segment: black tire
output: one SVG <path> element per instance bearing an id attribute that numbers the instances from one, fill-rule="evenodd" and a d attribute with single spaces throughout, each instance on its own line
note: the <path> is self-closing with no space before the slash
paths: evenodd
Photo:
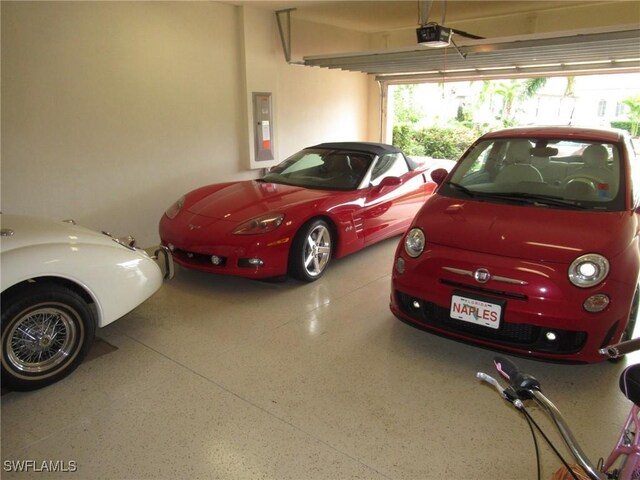
<path id="1" fill-rule="evenodd" d="M 297 232 L 290 251 L 289 262 L 289 270 L 291 276 L 301 281 L 310 282 L 314 281 L 321 277 L 329 264 L 333 253 L 333 237 L 330 226 L 324 220 L 316 219 L 308 222 Z"/>
<path id="2" fill-rule="evenodd" d="M 12 390 L 25 391 L 38 389 L 56 382 L 68 375 L 82 362 L 92 345 L 96 328 L 94 316 L 91 309 L 80 295 L 65 287 L 52 283 L 31 283 L 2 298 L 1 333 L 2 345 L 1 374 L 3 386 Z"/>

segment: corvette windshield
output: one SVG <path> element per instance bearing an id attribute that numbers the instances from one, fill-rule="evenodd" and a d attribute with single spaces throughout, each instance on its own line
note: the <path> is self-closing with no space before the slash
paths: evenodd
<path id="1" fill-rule="evenodd" d="M 521 204 L 568 209 L 619 211 L 624 209 L 623 186 L 624 170 L 621 166 L 620 155 L 616 144 L 571 140 L 536 138 L 500 138 L 477 143 L 460 162 L 455 172 L 445 185 L 442 193 L 485 201 Z"/>
<path id="2" fill-rule="evenodd" d="M 290 157 L 271 169 L 262 179 L 264 181 L 317 189 L 350 190 L 357 188 L 370 167 L 374 156 L 365 153 L 340 150 L 318 149 L 306 149 Z"/>

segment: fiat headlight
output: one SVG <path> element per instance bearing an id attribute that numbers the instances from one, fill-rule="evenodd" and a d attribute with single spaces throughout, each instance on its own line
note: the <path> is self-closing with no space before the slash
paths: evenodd
<path id="1" fill-rule="evenodd" d="M 609 271 L 609 263 L 607 259 L 601 255 L 597 254 L 587 254 L 579 257 L 573 261 L 568 270 L 568 275 L 571 283 L 580 288 L 587 288 L 597 285 L 605 279 Z"/>
<path id="2" fill-rule="evenodd" d="M 405 250 L 408 255 L 413 258 L 418 257 L 422 253 L 424 249 L 426 244 L 426 240 L 424 234 L 420 228 L 414 228 L 409 231 L 405 237 L 404 244 Z"/>
<path id="3" fill-rule="evenodd" d="M 285 215 L 281 213 L 273 213 L 271 214 L 263 215 L 252 219 L 241 224 L 233 230 L 232 234 L 245 235 L 258 234 L 271 232 L 281 225 Z"/>
<path id="4" fill-rule="evenodd" d="M 168 208 L 165 212 L 166 216 L 171 219 L 174 219 L 180 211 L 184 205 L 185 200 L 185 196 L 182 196 Z"/>

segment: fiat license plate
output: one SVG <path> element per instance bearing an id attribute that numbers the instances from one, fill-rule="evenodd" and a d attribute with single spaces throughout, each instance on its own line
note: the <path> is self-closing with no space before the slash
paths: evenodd
<path id="1" fill-rule="evenodd" d="M 453 294 L 451 302 L 450 315 L 451 318 L 495 329 L 499 329 L 502 310 L 502 305 L 481 300 Z"/>

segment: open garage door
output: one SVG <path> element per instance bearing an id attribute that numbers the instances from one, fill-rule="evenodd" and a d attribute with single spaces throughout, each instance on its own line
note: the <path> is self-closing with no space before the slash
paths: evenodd
<path id="1" fill-rule="evenodd" d="M 574 31 L 565 33 L 539 34 L 524 36 L 461 41 L 457 44 L 436 48 L 419 45 L 402 49 L 303 57 L 304 65 L 366 73 L 374 76 L 381 86 L 380 113 L 380 141 L 392 142 L 392 126 L 389 121 L 389 87 L 393 85 L 439 82 L 452 82 L 561 76 L 591 75 L 595 74 L 640 72 L 640 30 L 636 24 L 607 31 Z"/>
<path id="2" fill-rule="evenodd" d="M 360 72 L 374 75 L 377 80 L 386 83 L 411 83 L 425 81 L 443 81 L 472 80 L 513 77 L 523 77 L 633 71 L 640 71 L 640 29 L 634 25 L 627 27 L 619 27 L 614 31 L 587 32 L 560 34 L 520 36 L 516 38 L 499 38 L 476 40 L 466 40 L 458 45 L 436 48 L 421 46 L 392 50 L 303 57 L 304 65 Z"/>

